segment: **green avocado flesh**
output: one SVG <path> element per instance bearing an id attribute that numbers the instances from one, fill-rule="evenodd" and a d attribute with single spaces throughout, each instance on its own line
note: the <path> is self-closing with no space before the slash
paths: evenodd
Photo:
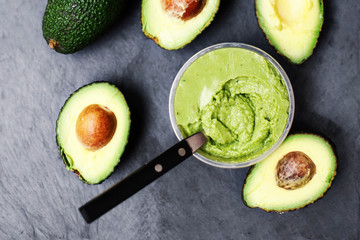
<path id="1" fill-rule="evenodd" d="M 271 44 L 277 49 L 279 53 L 287 58 L 294 64 L 299 64 L 305 61 L 312 53 L 316 45 L 321 29 L 323 22 L 324 9 L 322 0 L 256 0 L 256 13 L 259 24 Z"/>
<path id="2" fill-rule="evenodd" d="M 104 0 L 100 1 L 94 0 L 89 0 L 85 1 L 79 0 L 74 0 L 70 1 L 64 0 L 48 0 L 45 12 L 43 18 L 43 23 L 42 27 L 43 31 L 43 35 L 49 46 L 58 52 L 66 54 L 75 52 L 83 48 L 92 42 L 118 18 L 124 8 L 125 0 Z"/>
<path id="3" fill-rule="evenodd" d="M 206 0 L 201 12 L 192 18 L 184 20 L 166 12 L 162 4 L 162 0 L 142 0 L 142 29 L 145 35 L 156 42 L 161 47 L 168 50 L 175 50 L 183 47 L 189 43 L 209 25 L 213 19 L 219 7 L 220 0 Z M 172 2 L 177 2 L 176 0 Z"/>
<path id="4" fill-rule="evenodd" d="M 202 130 L 210 140 L 198 152 L 203 155 L 218 162 L 231 163 L 238 163 L 253 159 L 261 155 L 272 147 L 281 136 L 286 126 L 289 115 L 289 98 L 286 86 L 281 76 L 273 66 L 262 56 L 247 49 L 235 48 L 223 48 L 206 53 L 191 64 L 181 77 L 176 90 L 174 102 L 175 120 L 184 138 Z"/>
<path id="5" fill-rule="evenodd" d="M 253 208 L 257 207 L 267 211 L 287 211 L 301 208 L 315 201 L 324 195 L 324 194 L 331 185 L 333 179 L 336 173 L 336 157 L 330 144 L 325 140 L 317 135 L 307 134 L 290 135 L 280 146 L 280 147 L 265 159 L 256 165 L 250 170 L 243 189 L 243 199 L 246 205 Z M 312 161 L 316 167 L 316 172 L 309 182 L 302 186 L 296 189 L 285 189 L 278 186 L 276 180 L 276 170 L 278 162 L 288 153 L 298 151 L 305 153 Z"/>
<path id="6" fill-rule="evenodd" d="M 58 117 L 56 130 L 57 138 L 57 143 L 64 161 L 68 170 L 76 172 L 83 181 L 90 184 L 94 184 L 99 183 L 108 177 L 113 171 L 115 167 L 119 162 L 128 140 L 130 125 L 130 114 L 128 106 L 122 94 L 115 86 L 105 82 L 101 82 L 88 85 L 81 88 L 71 95 L 65 103 Z M 92 104 L 97 104 L 105 107 L 115 113 L 117 124 L 115 132 L 110 141 L 103 147 L 95 151 L 88 150 L 79 140 L 76 131 L 76 124 L 79 116 L 83 109 Z"/>

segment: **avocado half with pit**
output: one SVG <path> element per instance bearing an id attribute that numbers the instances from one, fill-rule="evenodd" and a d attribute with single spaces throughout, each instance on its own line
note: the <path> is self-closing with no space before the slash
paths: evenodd
<path id="1" fill-rule="evenodd" d="M 323 24 L 324 15 L 323 0 L 256 0 L 255 2 L 258 21 L 261 28 L 265 34 L 271 45 L 275 47 L 279 53 L 295 64 L 300 64 L 311 56 L 315 47 Z"/>
<path id="2" fill-rule="evenodd" d="M 76 173 L 81 180 L 89 184 L 96 184 L 101 182 L 111 174 L 118 163 L 127 143 L 130 127 L 130 114 L 128 106 L 123 95 L 116 86 L 105 82 L 97 82 L 85 86 L 79 89 L 68 98 L 61 110 L 57 121 L 56 132 L 57 143 L 62 157 L 67 169 Z"/>
<path id="3" fill-rule="evenodd" d="M 330 186 L 336 174 L 336 157 L 331 145 L 323 138 L 319 136 L 311 134 L 298 134 L 289 136 L 271 155 L 253 167 L 249 172 L 243 188 L 243 199 L 245 204 L 252 208 L 258 207 L 266 211 L 275 211 L 282 212 L 301 208 L 321 198 Z"/>
<path id="4" fill-rule="evenodd" d="M 168 50 L 175 50 L 183 47 L 189 43 L 209 25 L 213 19 L 219 7 L 220 0 L 142 0 L 142 29 L 145 35 L 156 42 L 161 47 Z"/>

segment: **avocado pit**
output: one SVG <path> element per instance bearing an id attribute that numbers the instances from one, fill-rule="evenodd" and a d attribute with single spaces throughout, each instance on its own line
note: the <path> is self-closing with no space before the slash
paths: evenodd
<path id="1" fill-rule="evenodd" d="M 104 106 L 96 104 L 92 104 L 84 108 L 77 118 L 76 127 L 76 132 L 78 140 L 83 144 L 86 149 L 91 151 L 95 151 L 103 147 L 109 143 L 113 136 L 115 132 L 117 125 L 117 120 L 115 114 L 111 110 Z"/>
<path id="2" fill-rule="evenodd" d="M 309 156 L 304 153 L 300 151 L 294 151 L 286 154 L 278 163 L 276 167 L 276 174 L 275 176 L 277 184 L 280 187 L 289 190 L 297 189 L 307 184 L 312 178 L 316 172 L 316 166 Z"/>
<path id="3" fill-rule="evenodd" d="M 178 18 L 184 20 L 188 20 L 198 15 L 202 10 L 206 3 L 206 0 L 161 0 L 162 6 L 165 11 L 170 15 Z"/>

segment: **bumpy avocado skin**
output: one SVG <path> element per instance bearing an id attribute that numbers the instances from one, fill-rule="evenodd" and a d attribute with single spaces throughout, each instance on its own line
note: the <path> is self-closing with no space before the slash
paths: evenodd
<path id="1" fill-rule="evenodd" d="M 120 151 L 118 160 L 114 168 L 110 169 L 109 170 L 107 177 L 95 183 L 89 181 L 81 175 L 81 174 L 78 170 L 73 168 L 72 165 L 73 159 L 65 153 L 65 150 L 61 142 L 59 132 L 59 121 L 60 119 L 58 118 L 56 122 L 56 141 L 60 154 L 61 157 L 67 170 L 72 172 L 75 173 L 78 178 L 84 183 L 93 185 L 96 184 L 100 184 L 108 178 L 109 178 L 115 169 L 117 165 L 120 161 L 120 156 L 124 153 Z M 70 99 L 84 88 L 88 86 L 99 84 L 106 84 L 110 86 L 111 87 L 117 88 L 115 85 L 108 82 L 100 81 L 96 81 L 81 87 L 72 93 L 67 99 L 61 109 L 59 113 L 59 117 L 62 111 L 67 107 L 67 104 Z M 124 136 L 124 146 L 126 146 L 128 142 L 128 136 L 129 138 L 131 120 L 130 119 L 130 111 L 128 107 L 127 108 L 129 116 L 129 124 L 127 132 L 127 135 Z M 126 102 L 124 98 L 125 104 Z"/>
<path id="2" fill-rule="evenodd" d="M 295 210 L 298 210 L 307 206 L 315 202 L 323 197 L 327 191 L 331 186 L 334 179 L 336 175 L 337 163 L 336 149 L 334 144 L 326 137 L 322 134 L 316 133 L 317 134 L 307 133 L 296 133 L 298 134 L 293 134 L 288 136 L 288 137 L 305 136 L 315 137 L 319 138 L 329 147 L 333 154 L 333 171 L 330 178 L 327 179 L 328 184 L 327 188 L 323 190 L 322 194 L 312 201 L 308 202 L 304 205 L 286 209 L 279 210 L 273 209 L 267 209 L 259 207 L 255 207 L 251 205 L 251 204 L 247 202 L 245 194 L 245 188 L 248 183 L 249 185 L 249 181 L 250 177 L 254 171 L 258 171 L 257 170 L 256 168 L 259 163 L 251 167 L 248 172 L 242 190 L 243 194 L 242 195 L 242 199 L 245 205 L 250 208 L 254 209 L 255 208 L 259 208 L 267 212 L 275 212 L 282 213 Z M 287 140 L 286 138 L 284 142 Z M 293 190 L 288 190 L 291 191 Z"/>
<path id="3" fill-rule="evenodd" d="M 100 1 L 94 0 L 48 0 L 48 2 L 44 13 L 42 25 L 43 35 L 45 39 L 51 48 L 60 53 L 66 54 L 73 53 L 83 48 L 92 42 L 112 24 L 120 16 L 125 4 L 126 0 L 104 0 Z"/>
<path id="4" fill-rule="evenodd" d="M 317 27 L 318 31 L 314 33 L 312 46 L 311 51 L 306 54 L 303 58 L 299 60 L 293 59 L 281 51 L 279 46 L 275 42 L 272 35 L 268 33 L 268 32 L 263 22 L 264 20 L 261 16 L 260 10 L 258 6 L 258 4 L 259 0 L 255 0 L 255 7 L 256 11 L 255 11 L 259 26 L 265 35 L 269 43 L 276 49 L 277 53 L 284 57 L 286 60 L 293 64 L 298 65 L 302 64 L 303 63 L 312 55 L 317 44 L 320 33 L 321 32 L 324 20 L 324 9 L 323 0 L 319 0 L 320 10 L 319 17 L 320 15 L 319 21 Z"/>

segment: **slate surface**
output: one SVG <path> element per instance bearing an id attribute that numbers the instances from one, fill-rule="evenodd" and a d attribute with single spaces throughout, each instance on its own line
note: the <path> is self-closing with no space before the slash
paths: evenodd
<path id="1" fill-rule="evenodd" d="M 180 51 L 167 51 L 160 48 L 142 34 L 140 20 L 140 1 L 133 1 L 119 23 L 97 41 L 82 51 L 72 55 L 62 55 L 49 50 L 42 36 L 41 23 L 46 1 L 10 1 L 0 0 L 0 214 L 0 239 L 276 239 L 360 239 L 359 203 L 360 89 L 359 69 L 360 47 L 360 6 L 356 0 L 336 1 L 325 1 L 325 24 L 313 56 L 301 66 L 293 66 L 279 56 L 266 40 L 257 23 L 253 1 L 223 1 L 214 22 L 193 42 Z M 170 124 L 168 113 L 168 97 L 173 78 L 184 62 L 196 52 L 210 45 L 228 41 L 244 42 L 262 48 L 278 60 L 287 72 L 293 84 L 296 100 L 296 111 L 293 130 L 313 130 L 327 135 L 336 145 L 338 156 L 338 174 L 331 188 L 322 200 L 301 210 L 284 214 L 270 213 L 245 207 L 241 198 L 242 185 L 248 169 L 226 170 L 208 166 L 195 159 L 191 158 L 92 224 L 86 224 L 76 209 L 166 149 L 177 141 Z M 60 109 L 69 95 L 81 86 L 99 80 L 111 81 L 120 87 L 129 103 L 132 114 L 131 138 L 121 162 L 113 175 L 102 184 L 93 186 L 82 183 L 74 174 L 65 170 L 55 142 L 55 123 Z"/>

